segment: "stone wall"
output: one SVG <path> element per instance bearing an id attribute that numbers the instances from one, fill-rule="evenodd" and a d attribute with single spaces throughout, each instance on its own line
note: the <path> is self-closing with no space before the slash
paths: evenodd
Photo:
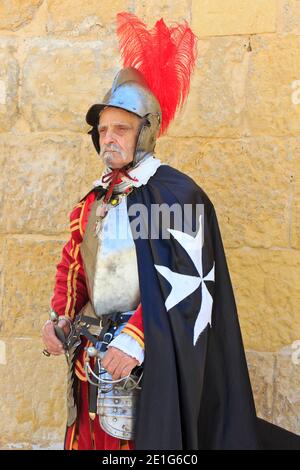
<path id="1" fill-rule="evenodd" d="M 257 407 L 259 415 L 300 434 L 300 362 L 298 357 L 300 333 L 300 162 L 300 8 L 297 0 L 198 0 L 101 0 L 12 0 L 0 3 L 0 155 L 1 162 L 0 293 L 1 304 L 0 337 L 1 448 L 54 448 L 62 445 L 65 421 L 65 358 L 45 358 L 41 353 L 40 329 L 47 316 L 56 267 L 63 244 L 68 239 L 68 215 L 72 207 L 90 188 L 102 168 L 88 135 L 84 117 L 89 106 L 101 99 L 121 65 L 118 53 L 114 22 L 115 14 L 122 10 L 133 11 L 150 26 L 163 15 L 166 22 L 188 20 L 199 37 L 199 54 L 188 103 L 157 146 L 157 154 L 162 160 L 191 175 L 209 196 L 216 208 L 233 284 Z"/>

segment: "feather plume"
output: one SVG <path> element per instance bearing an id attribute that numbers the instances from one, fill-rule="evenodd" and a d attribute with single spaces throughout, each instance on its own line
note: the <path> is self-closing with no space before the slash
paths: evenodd
<path id="1" fill-rule="evenodd" d="M 146 26 L 141 20 L 131 13 L 124 12 L 117 14 L 117 34 L 119 41 L 119 47 L 123 61 L 124 67 L 133 67 L 139 70 L 142 66 L 147 74 L 149 70 L 151 67 L 151 50 L 150 46 L 151 42 L 151 35 Z"/>
<path id="2" fill-rule="evenodd" d="M 170 123 L 174 117 L 177 109 L 182 107 L 188 95 L 191 75 L 194 69 L 197 55 L 196 44 L 196 37 L 190 28 L 187 22 L 168 28 L 162 18 L 156 22 L 153 28 L 149 31 L 143 22 L 131 13 L 123 12 L 117 15 L 117 34 L 124 67 L 136 67 L 144 76 L 150 89 L 159 101 L 162 111 L 162 123 L 160 131 L 160 135 L 165 133 Z"/>

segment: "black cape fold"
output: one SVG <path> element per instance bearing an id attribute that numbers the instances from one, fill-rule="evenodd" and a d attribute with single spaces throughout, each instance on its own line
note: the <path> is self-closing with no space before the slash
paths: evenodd
<path id="1" fill-rule="evenodd" d="M 202 253 L 203 275 L 207 274 L 215 261 L 215 282 L 207 280 L 206 285 L 213 299 L 212 316 L 212 326 L 208 325 L 193 346 L 193 329 L 201 304 L 201 288 L 197 290 L 168 311 L 164 305 L 172 287 L 154 266 L 161 265 L 181 274 L 198 275 L 194 264 L 177 240 L 172 236 L 168 239 L 134 238 L 137 256 L 145 340 L 145 354 L 143 384 L 137 411 L 135 449 L 150 450 L 242 449 L 283 448 L 300 449 L 300 437 L 257 418 L 237 313 L 235 300 L 220 231 L 214 206 L 206 194 L 190 177 L 168 165 L 161 165 L 145 185 L 135 189 L 127 198 L 130 224 L 134 224 L 137 216 L 146 231 L 146 225 L 151 226 L 151 204 L 180 204 L 183 208 L 185 204 L 200 205 L 204 208 L 203 217 L 204 243 Z M 199 228 L 197 213 L 193 212 L 193 216 L 186 220 L 187 232 Z M 147 214 L 134 213 L 135 204 L 143 204 L 148 210 Z"/>

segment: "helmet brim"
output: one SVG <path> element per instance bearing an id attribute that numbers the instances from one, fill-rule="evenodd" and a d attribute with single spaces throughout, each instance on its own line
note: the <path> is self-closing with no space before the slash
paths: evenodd
<path id="1" fill-rule="evenodd" d="M 99 122 L 99 114 L 104 108 L 104 107 L 108 105 L 102 104 L 93 104 L 89 109 L 86 115 L 86 121 L 89 125 L 94 126 L 98 124 Z"/>

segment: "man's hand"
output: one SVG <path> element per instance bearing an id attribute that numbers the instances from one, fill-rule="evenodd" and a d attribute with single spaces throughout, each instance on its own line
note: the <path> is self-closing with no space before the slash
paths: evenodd
<path id="1" fill-rule="evenodd" d="M 51 320 L 47 320 L 42 329 L 42 338 L 48 352 L 53 355 L 59 355 L 64 354 L 64 348 L 62 343 L 57 337 L 54 330 L 54 324 Z M 70 325 L 68 321 L 64 319 L 58 320 L 58 326 L 62 328 L 66 336 L 68 336 L 70 329 Z"/>
<path id="2" fill-rule="evenodd" d="M 139 364 L 138 360 L 128 355 L 122 351 L 112 346 L 110 346 L 104 356 L 102 361 L 102 365 L 112 377 L 113 381 L 129 375 L 133 368 Z"/>

